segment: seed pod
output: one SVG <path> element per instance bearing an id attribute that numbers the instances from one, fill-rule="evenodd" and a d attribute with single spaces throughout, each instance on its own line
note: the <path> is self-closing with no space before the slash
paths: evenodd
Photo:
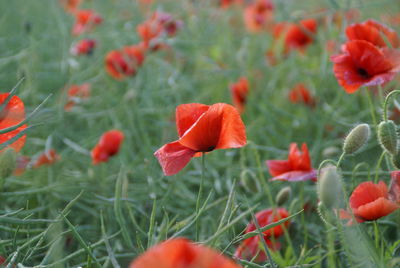
<path id="1" fill-rule="evenodd" d="M 290 199 L 292 191 L 290 187 L 288 186 L 281 189 L 276 196 L 276 202 L 277 206 L 280 206 L 287 202 Z"/>
<path id="2" fill-rule="evenodd" d="M 6 178 L 11 175 L 14 170 L 16 166 L 16 154 L 15 150 L 11 148 L 8 148 L 4 150 L 6 151 L 1 152 L 0 155 L 0 181 L 4 180 Z"/>
<path id="3" fill-rule="evenodd" d="M 245 189 L 250 192 L 258 192 L 260 188 L 256 177 L 251 171 L 247 170 L 243 170 L 241 173 L 240 180 Z"/>
<path id="4" fill-rule="evenodd" d="M 341 192 L 341 177 L 337 170 L 337 168 L 333 166 L 328 167 L 324 168 L 321 175 L 318 179 L 317 190 L 318 197 L 320 201 L 326 208 L 330 209 L 335 207 L 339 203 Z"/>
<path id="5" fill-rule="evenodd" d="M 370 129 L 368 124 L 360 124 L 358 125 L 352 129 L 345 139 L 343 147 L 343 150 L 345 154 L 351 154 L 355 153 L 359 150 L 365 145 L 369 138 L 370 133 Z"/>
<path id="6" fill-rule="evenodd" d="M 390 121 L 383 121 L 379 124 L 378 129 L 378 139 L 382 147 L 393 155 L 397 155 L 397 138 L 396 127 L 393 121 L 389 120 Z"/>

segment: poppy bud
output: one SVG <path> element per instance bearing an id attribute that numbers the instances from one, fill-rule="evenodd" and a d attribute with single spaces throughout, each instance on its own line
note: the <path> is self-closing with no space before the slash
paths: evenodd
<path id="1" fill-rule="evenodd" d="M 351 154 L 355 153 L 359 150 L 365 145 L 369 138 L 370 133 L 370 129 L 368 124 L 360 124 L 358 125 L 352 129 L 345 139 L 343 147 L 343 150 L 345 154 Z"/>
<path id="2" fill-rule="evenodd" d="M 378 129 L 378 139 L 382 147 L 393 155 L 397 155 L 397 138 L 396 127 L 393 121 L 389 120 L 390 121 L 383 121 L 379 124 Z"/>
<path id="3" fill-rule="evenodd" d="M 341 187 L 341 177 L 337 170 L 337 168 L 333 166 L 328 166 L 322 171 L 322 175 L 318 178 L 317 191 L 318 197 L 320 201 L 326 208 L 330 209 L 335 207 L 340 199 Z"/>
<path id="4" fill-rule="evenodd" d="M 392 159 L 391 157 L 393 165 L 398 169 L 400 169 L 400 154 L 399 152 L 394 155 L 392 155 Z"/>
<path id="5" fill-rule="evenodd" d="M 6 150 L 0 153 L 0 181 L 1 181 L 11 175 L 14 170 L 16 166 L 16 154 L 15 150 L 11 148 L 7 148 Z"/>
<path id="6" fill-rule="evenodd" d="M 283 188 L 278 192 L 278 193 L 276 197 L 276 202 L 277 206 L 281 206 L 289 200 L 291 196 L 292 191 L 290 187 L 288 186 Z"/>
<path id="7" fill-rule="evenodd" d="M 243 170 L 241 173 L 240 180 L 245 189 L 250 192 L 258 192 L 259 190 L 259 185 L 256 179 L 254 174 L 251 173 L 247 170 Z"/>

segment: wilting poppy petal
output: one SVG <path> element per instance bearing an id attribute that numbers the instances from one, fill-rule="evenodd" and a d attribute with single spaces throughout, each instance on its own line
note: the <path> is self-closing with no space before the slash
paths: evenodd
<path id="1" fill-rule="evenodd" d="M 381 47 L 387 47 L 386 39 L 388 43 L 389 43 L 391 47 L 397 48 L 400 44 L 399 38 L 396 32 L 392 29 L 374 20 L 370 19 L 362 23 L 358 23 L 350 25 L 346 29 L 346 34 L 349 40 L 364 40 L 369 42 L 376 46 Z"/>
<path id="2" fill-rule="evenodd" d="M 272 181 L 278 181 L 276 180 L 285 181 L 292 181 L 290 182 L 299 181 L 316 180 L 317 176 L 317 172 L 316 170 L 312 170 L 310 171 L 292 171 L 281 174 L 270 179 Z"/>
<path id="3" fill-rule="evenodd" d="M 377 185 L 371 182 L 364 182 L 358 185 L 353 192 L 350 197 L 349 202 L 350 206 L 353 211 L 354 215 L 363 219 L 364 220 L 375 220 L 391 213 L 399 207 L 396 203 L 388 199 L 388 195 L 389 196 L 387 187 L 384 182 L 380 181 Z"/>
<path id="4" fill-rule="evenodd" d="M 0 129 L 5 129 L 16 125 L 20 123 L 25 119 L 25 115 L 24 104 L 21 99 L 17 96 L 12 96 L 8 103 L 0 113 Z M 10 140 L 16 136 L 28 126 L 23 125 L 18 128 L 14 130 L 0 135 L 0 144 L 4 143 Z M 24 134 L 23 136 L 19 138 L 8 146 L 19 152 L 25 144 L 26 137 Z M 0 105 L 2 105 L 9 95 L 9 93 L 0 93 Z"/>
<path id="5" fill-rule="evenodd" d="M 92 149 L 91 153 L 92 159 L 94 165 L 101 163 L 99 162 L 104 162 L 108 161 L 108 159 L 118 153 L 120 149 L 120 147 L 124 139 L 124 133 L 118 130 L 111 130 L 106 132 L 101 136 L 101 137 L 99 141 L 96 146 Z"/>
<path id="6" fill-rule="evenodd" d="M 168 176 L 173 175 L 177 173 L 187 165 L 196 152 L 195 151 L 184 146 L 179 143 L 179 141 L 174 141 L 176 142 L 169 143 L 165 145 L 155 152 L 154 154 L 158 160 L 162 168 L 165 175 Z"/>
<path id="7" fill-rule="evenodd" d="M 115 50 L 111 51 L 106 55 L 105 60 L 105 68 L 109 75 L 118 80 L 122 80 L 124 78 L 128 76 L 134 76 L 136 73 L 138 68 L 142 65 L 145 58 L 145 49 L 140 45 L 126 46 L 119 50 Z"/>
<path id="8" fill-rule="evenodd" d="M 130 264 L 129 268 L 186 268 L 190 267 L 197 268 L 240 268 L 241 266 L 217 252 L 204 246 L 194 244 L 183 238 L 178 238 L 165 241 L 149 249 Z"/>
<path id="9" fill-rule="evenodd" d="M 333 56 L 330 58 L 334 63 L 333 71 L 340 85 L 343 86 L 347 93 L 353 93 L 358 90 L 359 87 L 364 86 L 380 85 L 393 79 L 395 73 L 399 71 L 398 61 L 398 57 L 392 57 L 390 58 L 386 57 L 384 52 L 367 41 L 356 40 L 347 42 L 344 46 L 344 54 Z M 395 56 L 399 52 L 392 52 Z"/>
<path id="10" fill-rule="evenodd" d="M 208 110 L 210 106 L 208 105 L 201 104 L 197 103 L 193 103 L 189 104 L 184 104 L 177 106 L 176 111 L 176 122 L 177 130 L 179 137 L 182 137 L 187 130 L 198 120 L 198 118 Z"/>

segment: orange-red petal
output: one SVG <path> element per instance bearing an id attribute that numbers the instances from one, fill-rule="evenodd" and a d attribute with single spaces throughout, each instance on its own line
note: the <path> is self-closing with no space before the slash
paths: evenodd
<path id="1" fill-rule="evenodd" d="M 163 146 L 158 150 L 154 154 L 158 160 L 160 164 L 165 175 L 168 176 L 173 175 L 177 173 L 187 165 L 196 152 L 195 151 L 180 144 L 179 141 L 174 141 L 176 142 L 169 143 Z"/>
<path id="2" fill-rule="evenodd" d="M 197 121 L 200 116 L 208 110 L 210 106 L 208 105 L 201 104 L 197 103 L 192 103 L 188 104 L 184 104 L 177 106 L 176 111 L 176 122 L 177 130 L 179 137 L 182 137 L 187 130 Z"/>

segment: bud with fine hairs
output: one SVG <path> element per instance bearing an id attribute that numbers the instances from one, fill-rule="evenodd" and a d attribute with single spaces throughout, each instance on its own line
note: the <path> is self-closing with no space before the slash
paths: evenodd
<path id="1" fill-rule="evenodd" d="M 341 193 L 341 176 L 335 166 L 329 166 L 322 169 L 321 174 L 318 178 L 317 191 L 318 197 L 321 203 L 328 209 L 335 208 L 340 203 Z"/>
<path id="2" fill-rule="evenodd" d="M 392 160 L 392 164 L 398 169 L 400 169 L 400 153 L 398 152 L 394 155 L 392 155 L 391 160 Z"/>
<path id="3" fill-rule="evenodd" d="M 291 189 L 288 185 L 280 190 L 276 196 L 276 202 L 277 206 L 280 206 L 287 202 L 291 197 L 292 190 Z"/>
<path id="4" fill-rule="evenodd" d="M 11 175 L 14 170 L 16 167 L 16 153 L 14 149 L 10 148 L 6 148 L 3 152 L 0 153 L 0 182 L 1 182 L 6 178 Z"/>
<path id="5" fill-rule="evenodd" d="M 388 151 L 391 155 L 396 155 L 398 150 L 397 145 L 397 137 L 396 126 L 392 120 L 387 120 L 389 121 L 382 121 L 378 126 L 378 138 L 379 142 L 383 148 L 384 150 Z"/>
<path id="6" fill-rule="evenodd" d="M 360 150 L 367 142 L 369 138 L 370 134 L 370 128 L 368 124 L 359 124 L 350 131 L 350 132 L 347 136 L 344 141 L 343 150 L 345 154 L 353 154 Z"/>

